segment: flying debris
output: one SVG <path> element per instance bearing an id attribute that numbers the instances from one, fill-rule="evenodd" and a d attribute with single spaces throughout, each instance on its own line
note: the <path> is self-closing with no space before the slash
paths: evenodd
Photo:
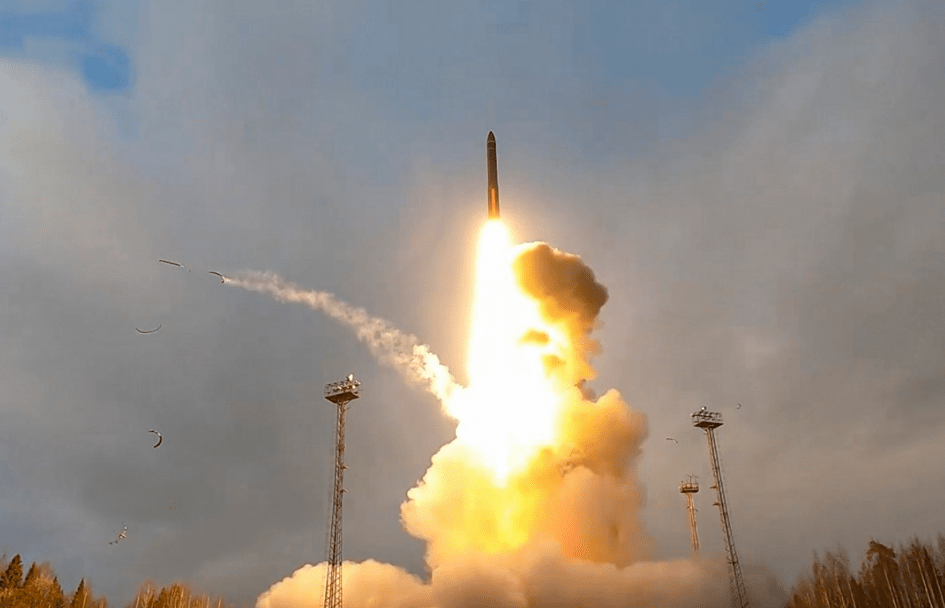
<path id="1" fill-rule="evenodd" d="M 159 326 L 156 328 L 152 330 L 144 331 L 136 327 L 135 329 L 140 333 L 145 334 L 153 333 L 161 329 L 162 325 L 160 323 Z"/>
<path id="2" fill-rule="evenodd" d="M 158 440 L 157 444 L 154 445 L 153 448 L 157 448 L 162 443 L 163 439 L 161 433 L 157 432 L 157 431 L 152 429 L 148 432 L 153 433 L 154 433 L 158 436 Z"/>
<path id="3" fill-rule="evenodd" d="M 742 406 L 739 402 L 737 405 L 737 409 L 741 409 Z"/>
<path id="4" fill-rule="evenodd" d="M 127 526 L 123 524 L 123 529 L 115 540 L 110 542 L 109 544 L 112 545 L 116 544 L 121 540 L 126 538 L 127 536 Z"/>
<path id="5" fill-rule="evenodd" d="M 354 377 L 353 374 L 349 374 L 347 378 L 348 382 L 353 381 Z"/>
<path id="6" fill-rule="evenodd" d="M 210 274 L 213 274 L 219 276 L 221 279 L 221 283 L 225 283 L 225 276 L 220 273 L 213 271 L 209 271 Z"/>
<path id="7" fill-rule="evenodd" d="M 499 219 L 499 199 L 497 175 L 496 141 L 493 132 L 490 131 L 487 140 L 487 167 L 488 175 L 487 198 L 488 219 Z"/>
<path id="8" fill-rule="evenodd" d="M 674 438 L 670 437 L 666 437 L 666 440 L 669 440 L 674 442 L 678 444 L 680 442 Z"/>
<path id="9" fill-rule="evenodd" d="M 183 268 L 181 264 L 171 261 L 161 259 L 159 262 Z"/>

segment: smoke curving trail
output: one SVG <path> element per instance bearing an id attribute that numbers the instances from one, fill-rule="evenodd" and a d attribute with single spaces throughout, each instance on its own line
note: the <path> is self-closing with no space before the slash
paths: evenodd
<path id="1" fill-rule="evenodd" d="M 245 271 L 224 278 L 225 283 L 252 291 L 268 294 L 278 301 L 300 303 L 324 313 L 352 329 L 359 340 L 368 346 L 373 355 L 382 363 L 399 371 L 405 379 L 431 392 L 444 404 L 462 388 L 454 379 L 446 366 L 441 363 L 436 355 L 414 335 L 403 332 L 384 320 L 370 315 L 365 309 L 349 305 L 327 292 L 307 290 L 271 272 Z"/>

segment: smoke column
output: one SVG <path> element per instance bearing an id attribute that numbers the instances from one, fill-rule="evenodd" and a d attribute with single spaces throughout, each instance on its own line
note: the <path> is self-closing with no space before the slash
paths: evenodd
<path id="1" fill-rule="evenodd" d="M 305 291 L 273 274 L 244 273 L 226 282 L 270 295 L 283 302 L 301 302 L 348 325 L 383 363 L 394 366 L 410 381 L 425 386 L 441 399 L 445 411 L 457 420 L 456 438 L 438 451 L 425 475 L 400 507 L 404 530 L 425 542 L 430 579 L 426 582 L 395 566 L 370 560 L 360 563 L 344 562 L 344 603 L 347 608 L 724 608 L 729 604 L 726 563 L 721 555 L 669 561 L 652 560 L 653 544 L 641 523 L 645 496 L 634 469 L 648 432 L 645 415 L 631 408 L 613 388 L 598 397 L 584 385 L 596 375 L 589 360 L 600 352 L 600 344 L 590 337 L 608 292 L 579 257 L 539 243 L 514 246 L 500 221 L 487 222 L 480 241 L 469 355 L 469 387 L 459 387 L 439 360 L 415 338 L 323 292 Z M 323 594 L 325 563 L 304 566 L 259 596 L 257 608 L 319 608 Z M 753 608 L 775 608 L 778 600 L 764 591 L 748 576 Z"/>

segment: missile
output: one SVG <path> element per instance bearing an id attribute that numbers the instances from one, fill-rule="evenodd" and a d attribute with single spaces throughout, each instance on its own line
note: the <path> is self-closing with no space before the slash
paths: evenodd
<path id="1" fill-rule="evenodd" d="M 497 174 L 496 142 L 493 132 L 490 131 L 487 140 L 487 160 L 488 182 L 487 193 L 488 215 L 489 219 L 499 219 L 499 200 Z"/>

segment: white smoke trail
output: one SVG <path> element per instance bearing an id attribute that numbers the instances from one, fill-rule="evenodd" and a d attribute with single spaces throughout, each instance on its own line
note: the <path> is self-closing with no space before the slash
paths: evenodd
<path id="1" fill-rule="evenodd" d="M 304 289 L 271 272 L 245 271 L 224 278 L 225 283 L 252 291 L 267 293 L 280 302 L 297 302 L 326 314 L 352 329 L 359 340 L 367 345 L 373 355 L 382 363 L 399 371 L 405 379 L 431 392 L 444 404 L 462 388 L 454 379 L 446 366 L 441 363 L 436 355 L 414 335 L 400 331 L 385 320 L 370 315 L 362 308 L 352 306 L 339 300 L 330 293 Z"/>

